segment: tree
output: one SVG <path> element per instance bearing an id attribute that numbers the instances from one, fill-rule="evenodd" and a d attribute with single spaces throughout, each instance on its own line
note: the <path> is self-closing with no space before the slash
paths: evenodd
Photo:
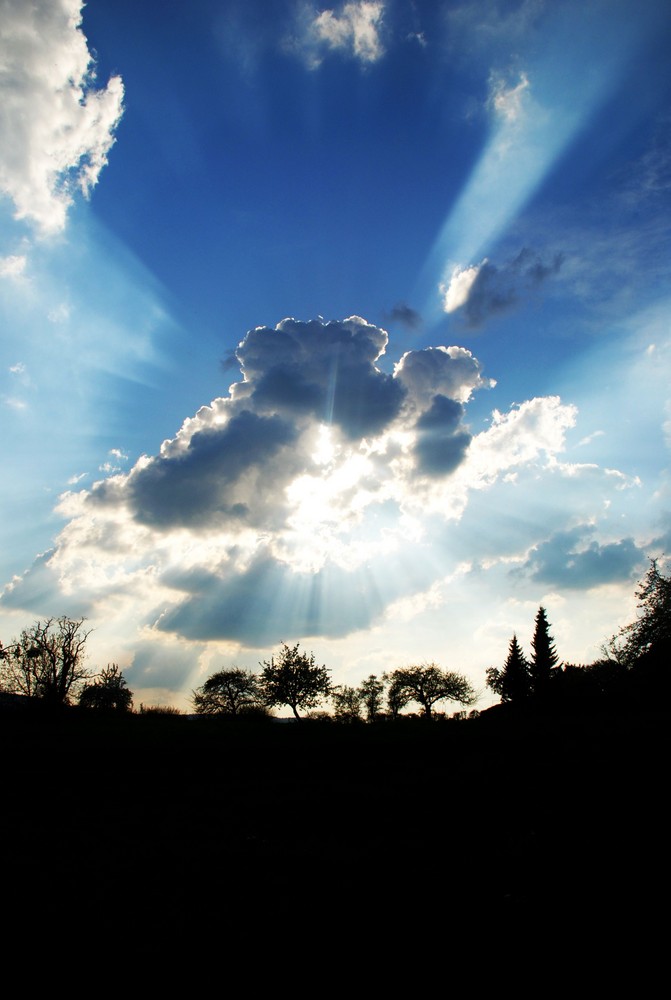
<path id="1" fill-rule="evenodd" d="M 309 655 L 299 652 L 299 643 L 292 647 L 283 642 L 279 656 L 268 661 L 261 661 L 262 670 L 260 683 L 263 701 L 269 707 L 286 705 L 291 708 L 296 719 L 300 718 L 298 709 L 308 709 L 316 707 L 331 691 L 329 671 L 325 666 L 317 666 L 313 652 Z"/>
<path id="2" fill-rule="evenodd" d="M 341 685 L 332 689 L 331 696 L 333 702 L 335 719 L 340 722 L 361 722 L 361 696 L 359 690 L 347 685 Z"/>
<path id="3" fill-rule="evenodd" d="M 358 690 L 360 702 L 365 713 L 368 722 L 373 722 L 381 713 L 383 706 L 384 683 L 372 674 L 361 683 Z"/>
<path id="4" fill-rule="evenodd" d="M 633 666 L 643 657 L 660 661 L 666 657 L 671 647 L 671 575 L 666 577 L 660 571 L 656 560 L 652 559 L 644 580 L 639 583 L 636 595 L 638 602 L 638 617 L 634 622 L 624 626 L 610 644 L 610 648 L 617 660 L 629 668 Z"/>
<path id="5" fill-rule="evenodd" d="M 487 673 L 487 686 L 502 698 L 500 699 L 505 702 L 518 702 L 527 697 L 531 692 L 532 683 L 531 679 L 530 666 L 519 645 L 516 635 L 510 641 L 508 655 L 503 668 L 488 668 Z"/>
<path id="6" fill-rule="evenodd" d="M 389 704 L 393 714 L 397 714 L 399 710 L 413 700 L 422 706 L 425 718 L 431 719 L 433 705 L 440 700 L 456 701 L 463 705 L 472 705 L 477 699 L 476 693 L 466 677 L 458 673 L 441 670 L 434 662 L 420 665 L 397 669 L 390 674 Z"/>
<path id="7" fill-rule="evenodd" d="M 543 692 L 553 675 L 553 671 L 557 668 L 559 661 L 553 638 L 549 633 L 549 625 L 544 607 L 540 606 L 535 619 L 535 629 L 531 644 L 532 648 L 532 655 L 530 665 L 530 672 L 533 692 L 537 694 Z"/>
<path id="8" fill-rule="evenodd" d="M 133 702 L 133 693 L 128 687 L 125 679 L 117 664 L 113 663 L 102 670 L 98 678 L 91 683 L 84 685 L 79 698 L 80 707 L 106 712 L 126 712 L 131 711 Z"/>
<path id="9" fill-rule="evenodd" d="M 236 716 L 261 706 L 261 699 L 258 677 L 250 671 L 236 667 L 228 668 L 211 675 L 202 686 L 193 692 L 192 700 L 197 714 Z"/>
<path id="10" fill-rule="evenodd" d="M 77 692 L 82 683 L 92 677 L 91 673 L 84 667 L 85 645 L 91 631 L 83 628 L 85 619 L 72 620 L 63 616 L 36 623 L 22 632 L 18 641 L 14 641 L 7 650 L 2 650 L 2 674 L 5 687 L 10 691 L 42 699 L 56 705 L 66 704 Z"/>

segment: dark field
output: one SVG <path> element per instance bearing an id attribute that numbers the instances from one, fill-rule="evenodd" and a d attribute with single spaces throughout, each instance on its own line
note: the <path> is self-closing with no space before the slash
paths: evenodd
<path id="1" fill-rule="evenodd" d="M 345 727 L 323 722 L 255 723 L 138 715 L 108 719 L 73 710 L 57 715 L 10 714 L 0 717 L 3 769 L 3 856 L 10 860 L 4 903 L 18 911 L 59 912 L 65 897 L 92 919 L 196 919 L 215 902 L 221 919 L 234 920 L 253 913 L 280 914 L 287 908 L 309 904 L 310 912 L 360 910 L 390 921 L 429 918 L 433 899 L 448 900 L 451 913 L 474 907 L 483 914 L 534 913 L 540 908 L 627 914 L 668 892 L 668 814 L 669 714 L 666 710 L 584 716 L 517 716 L 503 709 L 467 721 L 405 722 Z"/>

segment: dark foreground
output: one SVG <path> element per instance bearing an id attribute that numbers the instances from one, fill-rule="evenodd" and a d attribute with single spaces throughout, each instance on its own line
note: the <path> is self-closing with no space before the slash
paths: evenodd
<path id="1" fill-rule="evenodd" d="M 5 912 L 59 914 L 66 899 L 82 920 L 194 922 L 211 919 L 213 907 L 219 921 L 275 920 L 302 907 L 306 914 L 339 913 L 346 919 L 390 922 L 435 920 L 437 899 L 440 913 L 529 914 L 550 911 L 629 915 L 668 897 L 669 712 L 662 709 L 587 716 L 516 716 L 502 709 L 462 722 L 414 722 L 353 727 L 314 722 L 297 724 L 230 723 L 174 717 L 132 716 L 114 719 L 73 711 L 60 716 L 2 715 L 0 724 L 3 770 L 3 856 L 5 860 Z"/>

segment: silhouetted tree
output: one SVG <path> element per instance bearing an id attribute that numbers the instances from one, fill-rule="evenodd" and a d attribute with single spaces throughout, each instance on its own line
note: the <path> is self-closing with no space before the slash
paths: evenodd
<path id="1" fill-rule="evenodd" d="M 372 673 L 369 677 L 362 681 L 358 689 L 359 696 L 367 721 L 372 722 L 381 714 L 383 707 L 384 683 L 374 675 Z"/>
<path id="2" fill-rule="evenodd" d="M 530 670 L 533 692 L 537 694 L 544 691 L 558 665 L 559 660 L 555 647 L 553 638 L 549 633 L 549 625 L 544 607 L 540 606 L 535 619 L 535 629 L 531 644 L 532 648 L 532 655 L 530 665 Z"/>
<path id="3" fill-rule="evenodd" d="M 202 686 L 193 692 L 192 699 L 196 713 L 206 715 L 224 715 L 235 716 L 261 707 L 261 695 L 258 677 L 250 671 L 235 667 L 218 671 L 209 677 Z"/>
<path id="4" fill-rule="evenodd" d="M 32 697 L 37 697 L 54 704 L 66 704 L 83 682 L 91 678 L 91 672 L 84 667 L 85 645 L 91 630 L 83 629 L 84 619 L 72 620 L 63 616 L 36 622 L 28 629 L 23 630 L 18 641 L 14 641 L 7 650 L 3 650 L 0 665 L 4 689 Z"/>
<path id="5" fill-rule="evenodd" d="M 117 664 L 112 663 L 104 669 L 96 680 L 84 686 L 79 697 L 79 703 L 81 707 L 107 712 L 127 712 L 132 709 L 133 699 L 132 691 L 128 687 L 125 679 Z"/>
<path id="6" fill-rule="evenodd" d="M 488 668 L 487 673 L 487 686 L 502 698 L 504 702 L 521 701 L 530 695 L 532 686 L 530 666 L 519 645 L 516 635 L 514 635 L 510 642 L 507 660 L 502 668 Z"/>
<path id="7" fill-rule="evenodd" d="M 455 672 L 445 671 L 433 663 L 419 665 L 396 669 L 389 676 L 390 684 L 388 698 L 391 712 L 395 715 L 412 700 L 420 704 L 426 718 L 431 718 L 433 706 L 440 700 L 448 700 L 457 702 L 463 705 L 472 705 L 477 699 L 477 695 L 467 678 Z"/>
<path id="8" fill-rule="evenodd" d="M 623 627 L 610 644 L 610 649 L 619 661 L 630 668 L 643 656 L 660 659 L 666 656 L 671 649 L 671 576 L 665 577 L 660 571 L 656 560 L 652 559 L 644 580 L 639 583 L 636 595 L 638 602 L 638 616 L 635 622 Z"/>
<path id="9" fill-rule="evenodd" d="M 334 715 L 337 721 L 342 722 L 358 722 L 362 721 L 361 712 L 361 696 L 359 690 L 347 685 L 340 685 L 332 689 L 331 694 L 334 710 Z"/>
<path id="10" fill-rule="evenodd" d="M 263 669 L 260 679 L 261 692 L 264 703 L 269 707 L 278 706 L 287 706 L 291 708 L 296 719 L 300 718 L 298 709 L 310 709 L 316 707 L 332 691 L 328 669 L 315 663 L 314 652 L 309 655 L 299 652 L 299 643 L 292 647 L 284 643 L 278 657 L 261 663 Z"/>

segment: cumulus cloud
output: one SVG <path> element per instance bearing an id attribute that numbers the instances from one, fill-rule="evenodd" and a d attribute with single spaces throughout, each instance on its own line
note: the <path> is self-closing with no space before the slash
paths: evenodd
<path id="1" fill-rule="evenodd" d="M 384 53 L 380 35 L 385 8 L 383 0 L 350 0 L 336 9 L 328 9 L 317 11 L 312 7 L 308 8 L 308 13 L 303 15 L 303 24 L 299 37 L 293 41 L 292 47 L 303 55 L 311 68 L 317 68 L 322 62 L 326 50 L 336 51 L 350 56 L 365 64 L 375 63 Z"/>
<path id="2" fill-rule="evenodd" d="M 557 253 L 549 260 L 545 260 L 538 254 L 528 248 L 523 248 L 517 255 L 499 266 L 492 263 L 486 258 L 479 264 L 464 268 L 458 266 L 453 269 L 449 281 L 440 285 L 444 311 L 450 313 L 460 310 L 467 325 L 472 328 L 480 326 L 491 317 L 513 308 L 522 298 L 541 286 L 544 282 L 558 273 L 564 261 L 563 254 Z"/>
<path id="3" fill-rule="evenodd" d="M 14 202 L 15 218 L 31 220 L 43 234 L 57 232 L 64 227 L 68 208 L 77 190 L 87 197 L 95 185 L 114 139 L 114 132 L 122 113 L 123 85 L 119 76 L 113 76 L 104 88 L 96 89 L 93 60 L 81 29 L 83 0 L 37 0 L 28 4 L 21 0 L 6 0 L 2 9 L 2 70 L 0 77 L 0 191 Z"/>
<path id="4" fill-rule="evenodd" d="M 5 590 L 2 605 L 39 611 L 64 602 L 92 618 L 122 616 L 149 638 L 160 633 L 197 641 L 265 645 L 296 636 L 343 636 L 380 620 L 389 604 L 430 588 L 437 578 L 433 560 L 417 556 L 431 518 L 443 524 L 461 518 L 472 492 L 484 490 L 514 469 L 554 460 L 576 415 L 557 398 L 531 400 L 504 414 L 496 413 L 489 427 L 475 435 L 466 424 L 467 405 L 474 392 L 492 386 L 474 355 L 460 346 L 438 347 L 406 352 L 389 374 L 380 365 L 389 340 L 385 331 L 357 317 L 338 322 L 284 320 L 275 327 L 250 330 L 235 351 L 242 374 L 226 394 L 200 409 L 152 456 L 142 456 L 128 472 L 118 472 L 86 489 L 63 494 L 57 511 L 67 521 L 52 550 Z"/>
<path id="5" fill-rule="evenodd" d="M 443 297 L 444 309 L 445 313 L 452 313 L 464 305 L 467 301 L 472 287 L 480 270 L 487 262 L 486 257 L 481 265 L 474 265 L 467 267 L 455 266 L 452 271 L 449 282 L 441 284 L 440 290 Z"/>
<path id="6" fill-rule="evenodd" d="M 529 574 L 533 580 L 549 585 L 582 590 L 632 579 L 640 572 L 645 560 L 645 554 L 630 537 L 603 544 L 590 537 L 595 529 L 590 525 L 581 525 L 569 530 L 557 532 L 543 543 L 535 547 L 522 571 Z"/>

